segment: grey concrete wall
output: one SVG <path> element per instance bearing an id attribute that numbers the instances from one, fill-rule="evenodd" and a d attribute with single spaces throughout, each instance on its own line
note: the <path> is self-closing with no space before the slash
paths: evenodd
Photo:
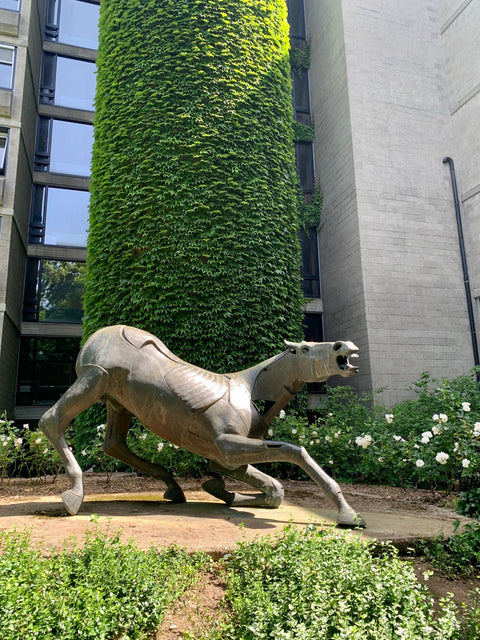
<path id="1" fill-rule="evenodd" d="M 12 410 L 14 405 L 16 373 L 21 322 L 21 314 L 27 247 L 28 224 L 32 177 L 32 164 L 35 139 L 39 77 L 44 9 L 44 0 L 22 0 L 18 37 L 1 34 L 0 41 L 17 46 L 17 53 L 11 111 L 11 117 L 0 117 L 0 125 L 10 128 L 3 206 L 0 211 L 3 220 L 0 241 L 0 334 L 0 411 L 4 409 Z"/>
<path id="2" fill-rule="evenodd" d="M 361 374 L 354 380 L 359 389 L 371 389 L 370 361 L 365 356 L 369 350 L 369 339 L 366 322 L 364 285 L 361 262 L 360 235 L 357 207 L 357 195 L 351 127 L 351 118 L 344 43 L 344 29 L 341 3 L 328 0 L 307 0 L 305 4 L 308 36 L 311 46 L 310 84 L 312 117 L 315 128 L 315 163 L 317 186 L 323 193 L 323 204 L 319 242 L 325 340 L 348 339 L 355 341 L 364 356 L 361 362 Z"/>
<path id="3" fill-rule="evenodd" d="M 454 159 L 460 197 L 462 204 L 462 215 L 472 295 L 480 299 L 480 137 L 478 131 L 480 120 L 480 0 L 440 0 L 440 10 L 441 32 L 445 56 L 448 83 L 447 83 L 454 134 L 449 154 Z M 480 324 L 477 318 L 477 329 Z"/>
<path id="4" fill-rule="evenodd" d="M 321 247 L 321 264 L 325 282 L 323 291 L 326 327 L 332 327 L 332 318 L 362 349 L 361 367 L 368 367 L 358 382 L 361 388 L 389 387 L 380 399 L 388 404 L 408 396 L 407 387 L 426 369 L 436 376 L 457 376 L 473 365 L 468 320 L 448 168 L 442 162 L 452 145 L 453 129 L 437 0 L 355 0 L 334 3 L 307 1 L 312 43 L 311 79 L 316 131 L 316 167 L 325 200 Z M 328 283 L 333 274 L 335 287 Z M 339 192 L 348 197 L 337 198 Z"/>

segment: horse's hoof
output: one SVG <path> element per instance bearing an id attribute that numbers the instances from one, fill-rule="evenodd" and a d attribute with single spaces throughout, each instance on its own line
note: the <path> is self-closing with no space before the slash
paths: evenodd
<path id="1" fill-rule="evenodd" d="M 164 494 L 164 498 L 173 502 L 174 503 L 186 503 L 187 501 L 183 491 L 179 485 L 169 485 L 166 490 Z"/>
<path id="2" fill-rule="evenodd" d="M 356 513 L 353 509 L 341 509 L 338 514 L 337 519 L 337 524 L 339 527 L 352 528 L 366 528 L 366 523 L 360 514 Z"/>
<path id="3" fill-rule="evenodd" d="M 81 494 L 74 493 L 73 490 L 68 490 L 61 494 L 62 500 L 67 511 L 71 515 L 76 515 L 80 508 L 82 504 L 83 500 L 83 493 Z"/>

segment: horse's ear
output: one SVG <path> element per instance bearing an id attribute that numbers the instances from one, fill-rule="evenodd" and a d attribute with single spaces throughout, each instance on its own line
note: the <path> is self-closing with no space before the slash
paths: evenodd
<path id="1" fill-rule="evenodd" d="M 284 340 L 285 345 L 293 352 L 297 351 L 295 350 L 301 345 L 298 343 L 290 342 L 286 340 Z"/>

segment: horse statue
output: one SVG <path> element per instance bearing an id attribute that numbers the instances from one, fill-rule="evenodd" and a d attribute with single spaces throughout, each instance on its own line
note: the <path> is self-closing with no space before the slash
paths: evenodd
<path id="1" fill-rule="evenodd" d="M 82 471 L 65 439 L 66 428 L 77 415 L 99 400 L 107 405 L 107 424 L 103 448 L 106 453 L 143 473 L 160 479 L 168 486 L 163 497 L 177 503 L 185 502 L 184 493 L 169 471 L 136 455 L 128 448 L 126 440 L 133 416 L 159 437 L 210 460 L 211 478 L 202 485 L 207 492 L 233 506 L 279 507 L 284 495 L 281 483 L 251 465 L 264 462 L 290 462 L 299 465 L 336 505 L 338 512 L 337 523 L 344 526 L 365 526 L 364 521 L 347 503 L 338 484 L 324 472 L 302 447 L 289 443 L 264 439 L 270 423 L 307 382 L 325 381 L 333 375 L 352 376 L 358 369 L 350 364 L 349 358 L 357 357 L 357 347 L 351 342 L 285 342 L 287 350 L 246 370 L 226 375 L 213 373 L 185 362 L 176 356 L 156 337 L 140 329 L 117 325 L 100 329 L 89 338 L 79 353 L 76 364 L 77 379 L 54 406 L 42 416 L 39 426 L 51 442 L 65 466 L 72 487 L 61 495 L 68 514 L 76 515 L 83 501 Z M 228 476 L 253 487 L 261 492 L 248 495 L 226 491 L 222 476 Z M 262 411 L 255 405 L 261 400 Z"/>

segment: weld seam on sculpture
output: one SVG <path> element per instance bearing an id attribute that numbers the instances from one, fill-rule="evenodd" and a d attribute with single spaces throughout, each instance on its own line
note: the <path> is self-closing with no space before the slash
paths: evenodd
<path id="1" fill-rule="evenodd" d="M 206 491 L 232 506 L 278 507 L 284 498 L 282 484 L 251 465 L 264 462 L 290 462 L 299 465 L 334 503 L 338 511 L 337 523 L 346 526 L 365 526 L 363 519 L 347 503 L 338 484 L 312 459 L 304 448 L 287 442 L 264 440 L 269 424 L 307 382 L 322 382 L 334 375 L 349 377 L 358 371 L 348 360 L 357 356 L 357 347 L 351 342 L 287 342 L 285 351 L 244 371 L 228 374 L 213 373 L 187 363 L 176 356 L 157 338 L 143 330 L 121 325 L 100 329 L 91 336 L 80 351 L 76 365 L 77 379 L 56 404 L 42 416 L 39 425 L 62 459 L 71 485 L 61 496 L 68 513 L 75 516 L 83 501 L 82 471 L 65 438 L 66 429 L 74 418 L 99 400 L 107 405 L 107 425 L 104 446 L 105 453 L 146 474 L 160 479 L 168 485 L 164 497 L 175 502 L 185 502 L 184 493 L 170 472 L 163 467 L 141 458 L 128 449 L 126 440 L 133 416 L 158 436 L 209 460 L 212 478 L 202 485 Z M 259 490 L 259 494 L 247 495 L 226 491 L 223 476 L 229 476 Z M 267 407 L 262 415 L 256 405 L 257 400 L 265 402 Z"/>

